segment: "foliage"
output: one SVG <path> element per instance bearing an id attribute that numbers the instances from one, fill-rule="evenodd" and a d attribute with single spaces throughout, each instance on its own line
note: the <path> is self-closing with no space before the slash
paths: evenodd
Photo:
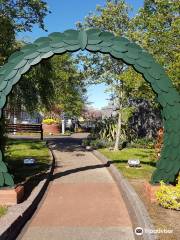
<path id="1" fill-rule="evenodd" d="M 6 206 L 0 206 L 0 217 L 1 217 L 6 214 L 8 209 L 7 208 Z"/>
<path id="2" fill-rule="evenodd" d="M 158 201 L 160 205 L 166 208 L 178 210 L 180 210 L 180 178 L 179 176 L 179 180 L 176 186 L 170 186 L 166 185 L 163 181 L 160 182 L 161 186 L 159 190 L 156 191 L 156 196 Z"/>
<path id="3" fill-rule="evenodd" d="M 155 149 L 154 148 L 155 141 L 151 140 L 153 139 L 143 138 L 138 138 L 132 141 L 132 142 L 128 144 L 128 147 L 139 148 Z"/>
<path id="4" fill-rule="evenodd" d="M 107 147 L 108 143 L 107 141 L 100 139 L 95 139 L 97 140 L 93 140 L 90 142 L 90 146 L 91 146 L 95 149 Z"/>
<path id="5" fill-rule="evenodd" d="M 82 28 L 85 27 L 95 27 L 113 32 L 116 35 L 125 36 L 141 45 L 145 49 L 152 54 L 159 63 L 162 64 L 171 78 L 175 86 L 179 89 L 179 68 L 180 59 L 179 48 L 179 32 L 180 34 L 179 23 L 180 20 L 179 15 L 180 1 L 175 1 L 163 0 L 161 1 L 145 0 L 144 5 L 134 17 L 128 17 L 130 10 L 127 6 L 124 0 L 115 1 L 113 0 L 107 0 L 105 6 L 98 6 L 95 12 L 90 14 L 85 18 L 83 23 L 78 23 L 78 27 Z M 84 62 L 86 74 L 88 75 L 91 82 L 98 83 L 103 81 L 111 85 L 111 79 L 118 79 L 124 83 L 126 98 L 137 99 L 145 99 L 149 101 L 152 106 L 159 107 L 158 105 L 155 105 L 156 97 L 149 84 L 144 81 L 142 76 L 134 71 L 131 67 L 124 67 L 121 62 L 114 60 L 109 56 L 93 55 L 86 55 L 79 58 Z"/>
<path id="6" fill-rule="evenodd" d="M 105 118 L 105 119 L 97 121 L 94 128 L 93 128 L 91 132 L 91 136 L 96 139 L 99 139 L 104 140 L 110 144 L 108 144 L 106 145 L 111 145 L 115 142 L 116 138 L 116 132 L 117 116 L 115 117 Z M 121 148 L 125 145 L 123 143 L 127 142 L 131 142 L 135 136 L 135 133 L 129 128 L 128 121 L 134 110 L 133 108 L 124 108 L 122 111 L 122 117 L 121 132 L 120 137 L 119 148 Z"/>
<path id="7" fill-rule="evenodd" d="M 99 128 L 99 135 L 101 139 L 107 139 L 109 141 L 113 141 L 115 140 L 116 132 L 116 119 L 114 118 L 107 118 L 109 119 L 105 119 L 97 123 L 96 127 L 97 127 L 98 130 Z"/>
<path id="8" fill-rule="evenodd" d="M 90 138 L 86 138 L 88 139 L 83 139 L 82 142 L 82 146 L 85 146 L 83 147 L 88 146 L 90 145 L 90 140 L 91 142 Z"/>
<path id="9" fill-rule="evenodd" d="M 104 82 L 107 86 L 113 97 L 116 101 L 115 106 L 120 110 L 116 111 L 119 116 L 116 123 L 116 139 L 114 149 L 117 149 L 119 144 L 119 136 L 123 131 L 121 122 L 123 122 L 121 118 L 123 114 L 122 112 L 123 108 L 131 107 L 129 100 L 138 99 L 145 99 L 150 102 L 152 106 L 159 107 L 158 104 L 155 104 L 155 95 L 150 86 L 143 78 L 141 74 L 135 72 L 133 68 L 127 66 L 122 62 L 118 60 L 114 59 L 110 56 L 106 54 L 91 54 L 79 54 L 79 60 L 84 68 L 85 75 L 88 80 L 89 84 L 96 84 Z M 112 32 L 117 36 L 123 36 L 131 38 L 129 33 L 134 29 L 132 24 L 132 20 L 129 16 L 131 9 L 124 0 L 115 1 L 113 0 L 107 0 L 105 7 L 97 6 L 97 7 L 95 12 L 90 14 L 85 18 L 83 23 L 79 23 L 76 25 L 80 28 L 90 27 L 94 27 Z M 130 133 L 128 138 L 131 138 Z"/>
<path id="10" fill-rule="evenodd" d="M 47 4 L 45 1 L 41 0 L 17 1 L 19 0 L 1 0 L 1 5 L 0 12 L 1 16 L 7 17 L 7 18 L 11 19 L 14 25 L 14 28 L 18 31 L 31 31 L 32 28 L 34 24 L 38 23 L 41 28 L 45 29 L 44 23 L 44 19 L 47 14 L 51 12 L 49 11 L 48 10 Z"/>
<path id="11" fill-rule="evenodd" d="M 136 138 L 147 138 L 151 139 L 156 138 L 157 134 L 157 132 L 162 126 L 162 118 L 159 109 L 154 106 L 153 108 L 149 102 L 149 101 L 141 99 L 137 100 L 132 100 L 130 104 L 131 106 L 132 104 L 135 108 L 135 109 L 131 116 L 130 116 L 128 124 L 129 124 L 129 129 L 134 130 L 132 131 L 136 134 Z"/>
<path id="12" fill-rule="evenodd" d="M 65 54 L 58 56 L 54 56 L 51 60 L 52 70 L 54 75 L 53 76 L 53 81 L 55 93 L 55 99 L 54 104 L 58 107 L 70 117 L 75 116 L 79 116 L 81 113 L 84 106 L 84 102 L 86 101 L 86 86 L 84 80 L 83 82 L 84 76 L 78 69 L 77 63 L 74 57 L 70 54 Z"/>
<path id="13" fill-rule="evenodd" d="M 1 0 L 0 3 L 0 22 L 1 26 L 0 37 L 1 41 L 0 42 L 0 64 L 4 62 L 9 55 L 17 48 L 16 44 L 15 36 L 17 32 L 31 31 L 34 24 L 39 24 L 39 27 L 45 30 L 44 21 L 45 16 L 51 12 L 48 9 L 46 1 L 40 0 L 30 0 L 26 1 L 12 0 Z"/>
<path id="14" fill-rule="evenodd" d="M 179 76 L 180 74 L 180 54 L 179 50 L 180 46 L 179 41 L 180 27 L 179 29 L 180 22 L 179 13 L 180 5 L 180 1 L 175 1 L 163 0 L 159 1 L 149 0 L 145 0 L 144 5 L 139 11 L 137 15 L 132 19 L 131 18 L 130 27 L 127 35 L 131 39 L 135 41 L 139 44 L 145 49 L 152 53 L 156 60 L 162 65 L 163 65 L 173 82 L 176 87 L 180 90 Z"/>
<path id="15" fill-rule="evenodd" d="M 8 18 L 4 17 L 1 16 L 1 13 L 0 16 L 0 24 L 1 28 L 0 35 L 0 66 L 10 54 L 13 50 L 13 47 L 12 47 L 15 41 L 15 32 L 10 20 Z"/>
<path id="16" fill-rule="evenodd" d="M 49 118 L 47 119 L 43 119 L 43 122 L 41 123 L 50 125 L 52 124 L 56 124 L 60 122 L 59 121 L 54 119 Z"/>
<path id="17" fill-rule="evenodd" d="M 27 73 L 23 75 L 20 81 L 13 89 L 10 95 L 9 95 L 7 108 L 9 109 L 12 114 L 14 113 L 18 114 L 20 111 L 25 109 L 27 112 L 32 113 L 41 109 L 44 108 L 48 110 L 51 109 L 54 98 L 54 90 L 52 78 L 52 67 L 50 61 L 43 60 L 39 65 L 35 66 Z"/>
<path id="18" fill-rule="evenodd" d="M 82 142 L 82 146 L 90 146 L 94 148 L 94 149 L 98 149 L 107 147 L 111 146 L 111 143 L 107 141 L 104 139 L 84 139 Z"/>
<path id="19" fill-rule="evenodd" d="M 112 57 L 106 54 L 99 54 L 87 54 L 84 56 L 80 55 L 80 59 L 84 64 L 84 69 L 86 73 L 87 77 L 91 83 L 96 83 L 104 82 L 110 86 L 115 83 L 115 89 L 123 81 L 123 86 L 125 93 L 125 97 L 138 98 L 144 98 L 149 100 L 154 101 L 155 95 L 147 82 L 143 78 L 140 74 L 135 72 L 132 67 L 128 67 L 120 61 L 112 58 Z M 133 31 L 133 27 L 131 23 L 132 19 L 129 17 L 131 9 L 124 0 L 115 1 L 113 0 L 107 0 L 105 6 L 97 6 L 96 11 L 90 14 L 85 18 L 83 23 L 79 23 L 76 25 L 80 28 L 93 27 L 112 32 L 116 35 L 120 36 L 129 37 L 129 32 Z"/>
<path id="20" fill-rule="evenodd" d="M 86 90 L 83 81 L 82 82 L 83 75 L 78 71 L 76 63 L 72 56 L 69 54 L 64 54 L 59 56 L 54 56 L 52 59 L 44 60 L 39 64 L 31 69 L 28 73 L 24 75 L 19 83 L 14 87 L 12 92 L 9 97 L 8 105 L 7 106 L 10 111 L 17 114 L 23 109 L 30 113 L 37 111 L 43 112 L 45 115 L 49 115 L 49 112 L 53 111 L 58 109 L 59 113 L 62 112 L 66 112 L 69 116 L 75 115 L 79 115 L 84 105 L 85 95 Z"/>

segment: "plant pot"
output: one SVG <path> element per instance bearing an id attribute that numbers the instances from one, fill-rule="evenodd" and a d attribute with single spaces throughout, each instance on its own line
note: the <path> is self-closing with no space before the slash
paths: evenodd
<path id="1" fill-rule="evenodd" d="M 53 124 L 44 124 L 42 125 L 43 129 L 43 132 L 51 135 L 58 134 L 60 133 L 60 125 L 55 123 Z"/>
<path id="2" fill-rule="evenodd" d="M 155 192 L 160 189 L 160 184 L 155 185 L 151 185 L 149 182 L 145 182 L 144 185 L 145 193 L 148 199 L 148 201 L 149 199 L 151 203 L 153 203 L 157 202 L 157 198 L 156 197 Z"/>
<path id="3" fill-rule="evenodd" d="M 0 189 L 0 205 L 4 205 L 9 206 L 15 205 L 21 202 L 23 198 L 24 194 L 24 187 L 20 185 L 18 186 L 17 186 L 13 188 L 4 188 Z"/>

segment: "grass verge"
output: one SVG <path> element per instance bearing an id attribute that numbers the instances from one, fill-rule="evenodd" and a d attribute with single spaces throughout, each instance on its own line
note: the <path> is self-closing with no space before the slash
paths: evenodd
<path id="1" fill-rule="evenodd" d="M 126 148 L 122 150 L 118 151 L 109 151 L 111 150 L 104 148 L 106 149 L 99 149 L 99 151 L 103 154 L 115 164 L 117 168 L 121 171 L 124 176 L 131 179 L 143 179 L 150 180 L 150 179 L 152 173 L 155 169 L 155 153 L 153 149 L 135 148 Z M 140 168 L 136 168 L 128 167 L 127 162 L 130 159 L 139 159 L 141 163 L 141 167 Z"/>
<path id="2" fill-rule="evenodd" d="M 8 164 L 10 171 L 14 176 L 14 179 L 15 183 L 19 183 L 26 180 L 26 179 L 35 175 L 39 173 L 45 172 L 49 167 L 50 159 L 49 151 L 45 143 L 45 142 L 37 140 L 27 140 L 13 139 L 9 139 L 8 142 L 6 154 L 6 161 Z M 28 166 L 23 164 L 23 159 L 25 159 L 26 158 L 33 158 L 36 160 L 36 164 L 32 166 Z"/>

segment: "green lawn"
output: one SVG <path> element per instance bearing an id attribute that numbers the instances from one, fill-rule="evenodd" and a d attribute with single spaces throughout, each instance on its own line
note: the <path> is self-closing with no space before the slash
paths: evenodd
<path id="1" fill-rule="evenodd" d="M 46 142 L 36 140 L 32 141 L 33 140 L 13 140 L 9 139 L 8 142 L 8 146 L 6 152 L 6 162 L 7 162 L 10 169 L 10 172 L 14 175 L 14 179 L 15 183 L 19 183 L 34 175 L 45 171 L 49 168 L 50 158 L 49 151 L 45 143 Z M 26 166 L 22 163 L 24 158 L 32 158 L 36 159 L 36 164 L 33 166 Z"/>
<path id="2" fill-rule="evenodd" d="M 7 210 L 7 207 L 0 206 L 0 217 L 1 217 L 6 214 Z"/>
<path id="3" fill-rule="evenodd" d="M 108 149 L 99 149 L 99 151 L 103 154 L 115 164 L 117 168 L 121 171 L 124 176 L 131 179 L 143 179 L 150 180 L 151 175 L 155 168 L 155 154 L 153 149 L 139 148 L 125 148 L 125 149 L 118 151 L 111 151 Z M 141 162 L 141 167 L 139 168 L 132 168 L 128 167 L 127 163 L 128 159 L 139 159 Z"/>

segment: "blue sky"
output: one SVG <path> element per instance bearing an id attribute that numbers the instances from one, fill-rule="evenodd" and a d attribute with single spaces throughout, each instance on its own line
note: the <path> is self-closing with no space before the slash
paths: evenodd
<path id="1" fill-rule="evenodd" d="M 75 28 L 76 22 L 81 21 L 87 16 L 89 12 L 91 12 L 95 10 L 96 5 L 101 5 L 101 6 L 105 5 L 106 0 L 47 0 L 49 9 L 52 13 L 48 15 L 45 19 L 45 24 L 48 32 L 43 31 L 36 26 L 33 28 L 32 32 L 27 32 L 19 34 L 17 38 L 23 39 L 26 41 L 30 42 L 34 41 L 37 37 L 47 36 L 49 33 L 54 32 L 62 31 Z M 100 108 L 107 105 L 107 101 L 108 95 L 104 92 L 106 88 L 103 84 L 101 85 L 93 86 L 88 89 L 89 102 L 93 102 L 92 105 L 97 108 Z M 127 0 L 125 1 L 133 7 L 133 12 L 130 14 L 134 15 L 137 11 L 143 4 L 144 0 Z"/>

